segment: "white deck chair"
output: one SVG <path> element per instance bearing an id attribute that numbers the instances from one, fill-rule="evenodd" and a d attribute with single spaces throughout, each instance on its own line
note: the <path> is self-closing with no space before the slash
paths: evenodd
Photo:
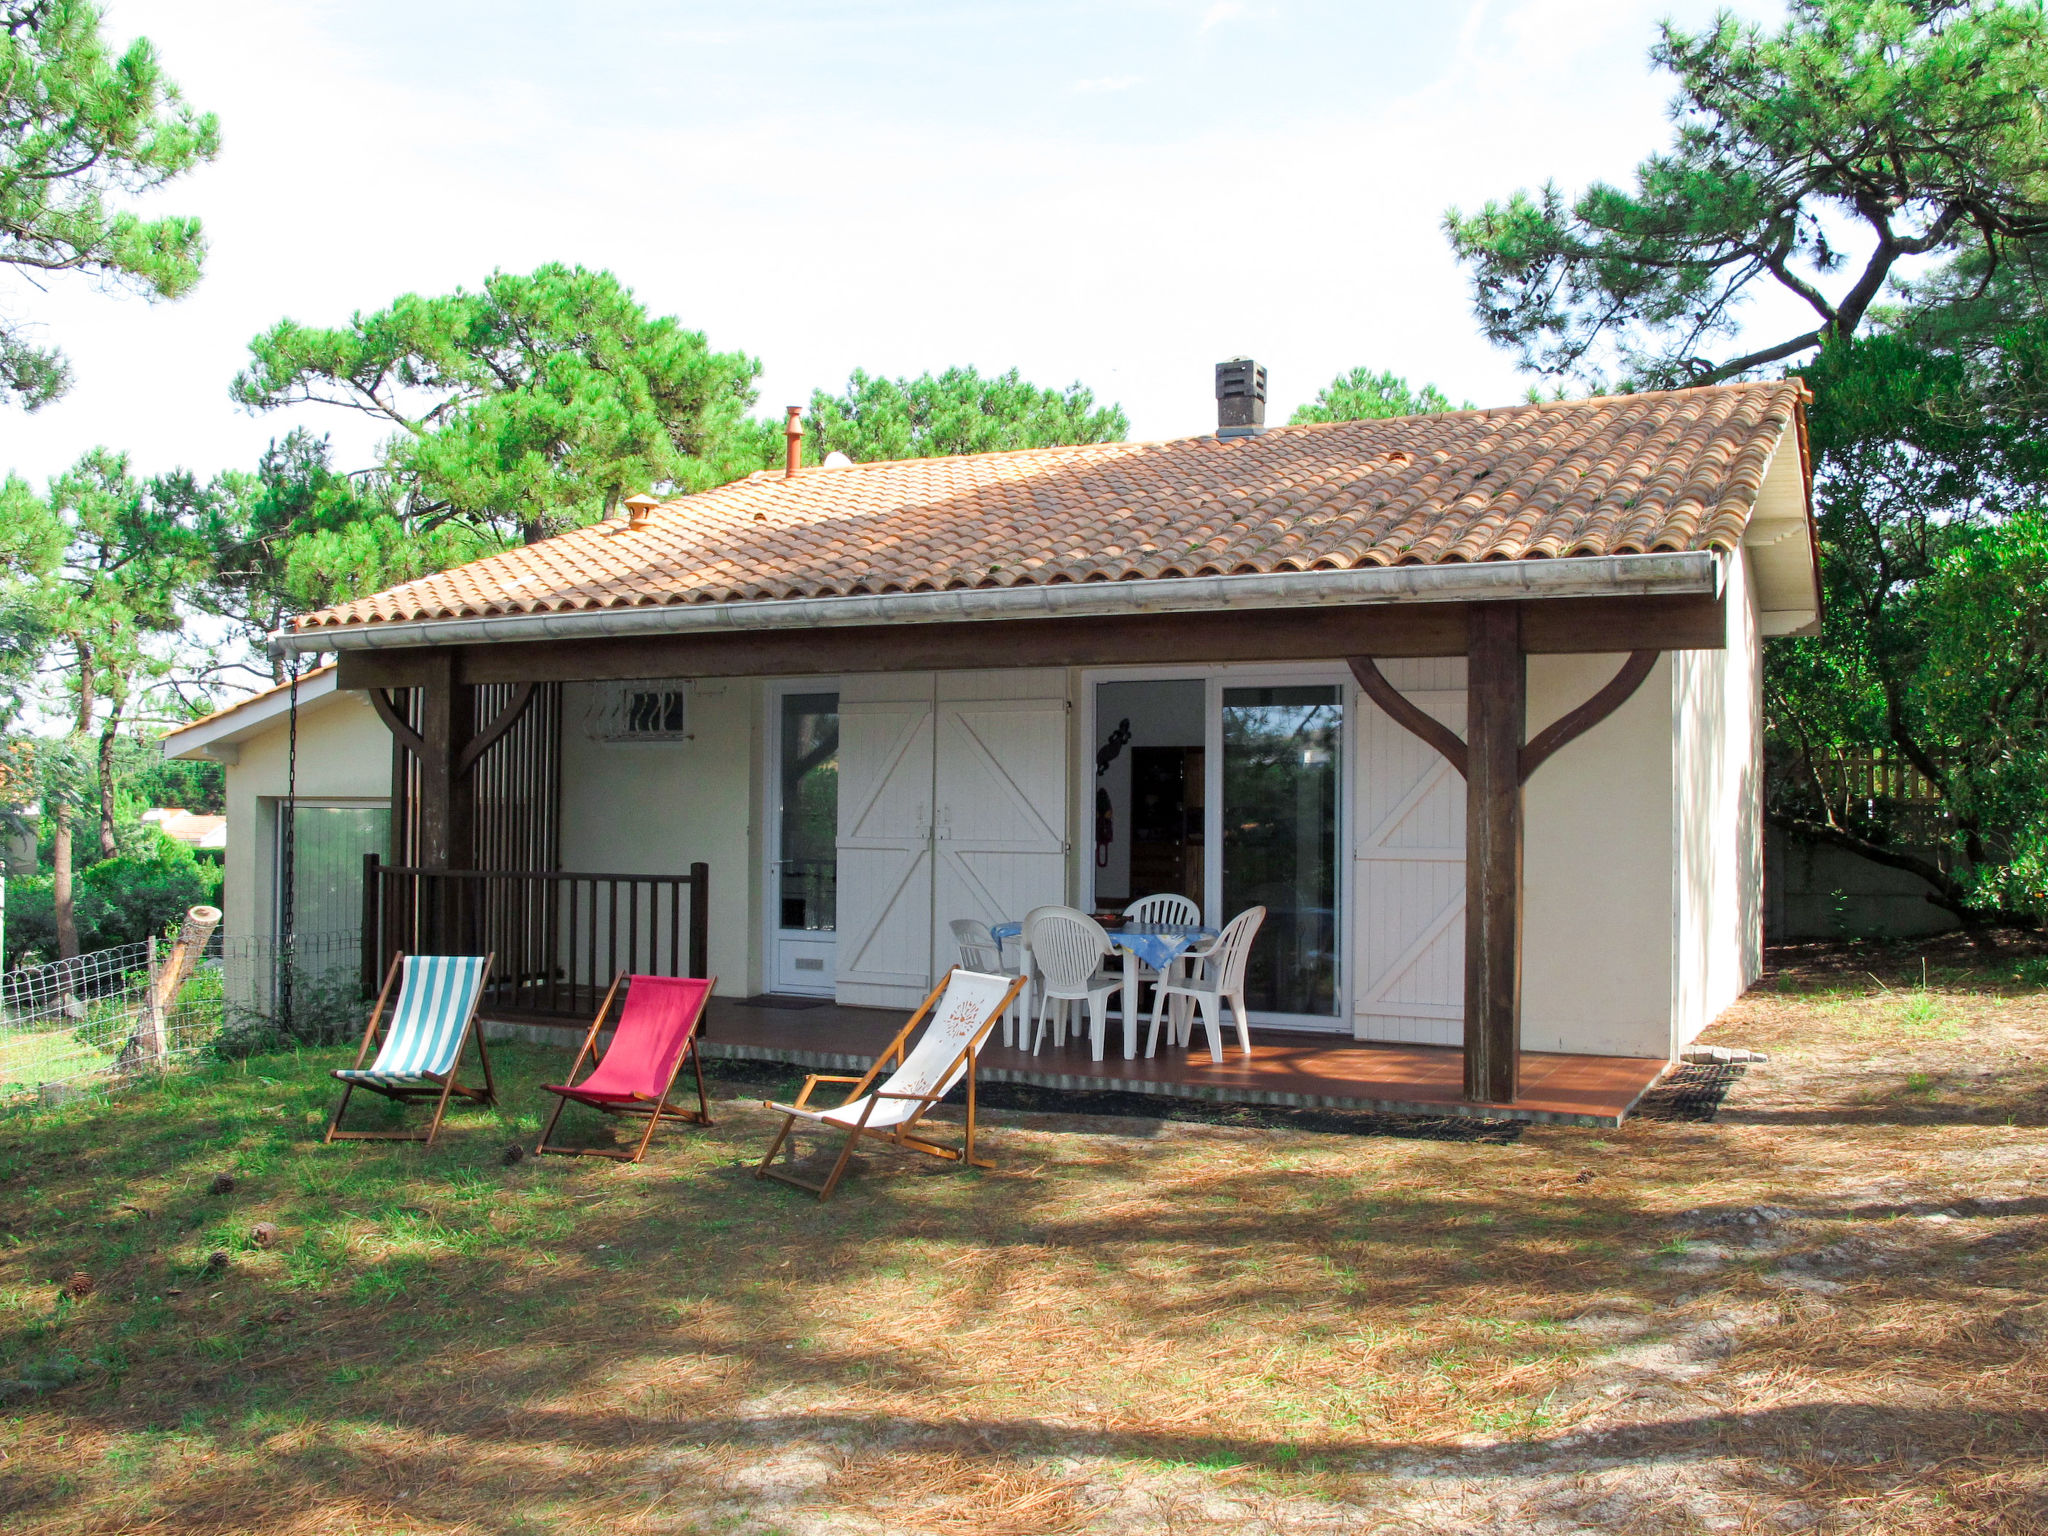
<path id="1" fill-rule="evenodd" d="M 1109 995 L 1122 986 L 1121 976 L 1100 969 L 1113 947 L 1101 926 L 1083 912 L 1065 907 L 1040 907 L 1027 916 L 1025 934 L 1039 986 L 1039 1011 L 1031 1048 L 1036 1055 L 1050 1029 L 1055 1047 L 1064 1043 L 1069 1012 L 1075 1003 L 1086 1002 L 1090 1010 L 1092 1059 L 1104 1059 Z"/>
<path id="2" fill-rule="evenodd" d="M 1255 905 L 1232 919 L 1209 945 L 1185 952 L 1179 959 L 1188 968 L 1185 978 L 1164 979 L 1157 985 L 1146 1054 L 1149 1058 L 1156 1053 L 1163 1015 L 1173 999 L 1186 999 L 1196 1007 L 1208 1032 L 1212 1063 L 1222 1062 L 1219 1021 L 1225 1002 L 1233 1012 L 1240 1049 L 1250 1055 L 1247 1013 L 1244 996 L 1245 975 L 1250 949 L 1268 909 Z M 1181 1037 L 1177 1021 L 1172 1026 L 1176 1043 L 1191 1043 L 1193 1018 L 1186 1020 L 1187 1039 Z"/>
<path id="3" fill-rule="evenodd" d="M 495 1101 L 489 1058 L 481 1033 L 474 1028 L 475 1013 L 495 956 L 395 956 L 369 1020 L 354 1068 L 333 1070 L 332 1075 L 345 1086 L 324 1140 L 422 1140 L 431 1145 L 437 1137 L 451 1094 L 485 1106 Z M 358 1087 L 404 1103 L 435 1100 L 435 1110 L 427 1131 L 346 1131 L 339 1129 L 350 1097 Z M 463 1087 L 458 1081 L 459 1056 L 474 1035 L 484 1080 L 482 1088 Z M 363 1065 L 377 1036 L 394 981 L 399 981 L 398 996 L 375 1060 L 367 1069 Z"/>
<path id="4" fill-rule="evenodd" d="M 928 996 L 867 1073 L 859 1078 L 812 1073 L 793 1103 L 768 1102 L 767 1107 L 786 1116 L 755 1173 L 816 1193 L 821 1203 L 834 1192 L 863 1134 L 894 1145 L 981 1167 L 994 1165 L 975 1156 L 976 1110 L 974 1062 L 990 1030 L 1023 985 L 1022 978 L 954 969 Z M 816 1184 L 772 1165 L 799 1120 L 847 1134 L 845 1144 L 825 1181 Z M 960 1150 L 940 1146 L 910 1134 L 964 1075 L 967 1083 L 965 1142 Z M 852 1084 L 844 1103 L 821 1110 L 808 1105 L 812 1091 L 824 1081 Z M 915 1046 L 905 1049 L 910 1035 L 929 1016 L 929 1022 Z M 894 1069 L 877 1086 L 877 1079 L 894 1060 Z"/>
<path id="5" fill-rule="evenodd" d="M 1021 966 L 1014 968 L 1003 961 L 1003 942 L 996 938 L 990 925 L 975 919 L 951 919 L 949 928 L 958 950 L 960 966 L 969 971 L 1015 979 L 1023 974 Z M 1021 992 L 1004 1011 L 1004 1046 L 1016 1046 L 1021 1029 L 1028 1023 L 1024 1010 L 1024 998 Z"/>

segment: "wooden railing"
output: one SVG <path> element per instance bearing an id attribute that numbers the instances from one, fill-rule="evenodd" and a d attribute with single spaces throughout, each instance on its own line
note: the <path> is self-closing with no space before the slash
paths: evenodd
<path id="1" fill-rule="evenodd" d="M 376 990 L 395 952 L 495 954 L 492 975 L 481 1007 L 494 1016 L 552 1021 L 588 1020 L 617 972 L 704 977 L 708 962 L 708 864 L 694 863 L 687 875 L 647 875 L 571 872 L 438 870 L 387 865 L 371 854 L 365 858 L 363 972 L 365 989 Z"/>

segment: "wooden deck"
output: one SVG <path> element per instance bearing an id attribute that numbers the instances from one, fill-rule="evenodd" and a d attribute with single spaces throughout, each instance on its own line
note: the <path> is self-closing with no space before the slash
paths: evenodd
<path id="1" fill-rule="evenodd" d="M 1462 1097 L 1462 1053 L 1456 1048 L 1356 1043 L 1340 1036 L 1255 1029 L 1249 1059 L 1228 1045 L 1223 1064 L 1211 1064 L 1206 1052 L 1163 1047 L 1159 1057 L 1127 1060 L 1120 1055 L 1120 1027 L 1112 1022 L 1109 1052 L 1101 1063 L 1091 1060 L 1085 1040 L 1037 1055 L 1001 1044 L 1000 1026 L 983 1052 L 980 1079 L 1080 1091 L 1110 1091 L 1295 1107 L 1323 1107 L 1436 1116 L 1451 1115 L 1610 1127 L 1620 1123 L 1667 1068 L 1664 1060 L 1529 1052 L 1522 1057 L 1522 1096 L 1513 1104 L 1472 1104 Z M 904 1013 L 828 1005 L 788 1010 L 714 998 L 702 1046 L 707 1058 L 775 1061 L 828 1071 L 864 1071 L 904 1021 Z"/>

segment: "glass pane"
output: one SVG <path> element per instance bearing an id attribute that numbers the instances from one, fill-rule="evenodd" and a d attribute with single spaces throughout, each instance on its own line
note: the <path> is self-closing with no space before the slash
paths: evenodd
<path id="1" fill-rule="evenodd" d="M 1269 911 L 1253 949 L 1247 976 L 1247 1005 L 1254 1010 L 1322 1016 L 1336 1015 L 1336 946 L 1339 875 L 1337 832 L 1342 705 L 1335 685 L 1224 689 L 1222 698 L 1222 917 L 1226 919 L 1255 904 Z"/>
<path id="2" fill-rule="evenodd" d="M 785 694 L 782 699 L 780 785 L 781 792 L 779 926 L 786 931 L 832 932 L 836 927 L 836 877 L 838 702 L 836 694 Z"/>
<path id="3" fill-rule="evenodd" d="M 388 854 L 390 814 L 386 807 L 344 807 L 298 806 L 293 817 L 293 933 L 298 975 L 310 989 L 353 985 L 358 970 L 363 919 L 363 863 L 366 853 Z"/>
<path id="4" fill-rule="evenodd" d="M 1199 678 L 1097 684 L 1093 832 L 1096 905 L 1106 911 L 1120 911 L 1132 900 L 1159 893 L 1183 894 L 1200 906 L 1204 899 L 1205 684 Z"/>
<path id="5" fill-rule="evenodd" d="M 363 856 L 388 852 L 390 814 L 387 808 L 298 806 L 294 821 L 293 864 L 294 932 L 300 936 L 359 934 L 363 919 Z"/>

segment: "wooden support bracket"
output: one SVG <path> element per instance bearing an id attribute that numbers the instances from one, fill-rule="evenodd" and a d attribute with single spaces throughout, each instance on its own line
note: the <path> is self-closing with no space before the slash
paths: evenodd
<path id="1" fill-rule="evenodd" d="M 1453 731 L 1420 709 L 1391 684 L 1370 657 L 1352 657 L 1348 664 L 1363 691 L 1397 723 L 1439 752 L 1464 776 L 1467 770 L 1466 745 Z"/>
<path id="2" fill-rule="evenodd" d="M 1651 650 L 1637 650 L 1628 657 L 1612 680 L 1585 702 L 1543 730 L 1519 749 L 1519 778 L 1525 785 L 1536 768 L 1557 751 L 1607 718 L 1635 693 L 1654 667 L 1659 653 Z"/>
<path id="3" fill-rule="evenodd" d="M 456 765 L 457 774 L 465 773 L 519 721 L 532 701 L 537 685 L 531 681 L 518 685 L 504 709 L 460 750 Z M 427 749 L 423 735 L 411 727 L 398 712 L 385 689 L 373 687 L 367 690 L 373 707 L 398 741 L 417 757 L 425 757 Z"/>
<path id="4" fill-rule="evenodd" d="M 425 758 L 426 745 L 423 737 L 398 712 L 385 688 L 372 687 L 367 690 L 372 706 L 400 744 L 416 758 Z"/>
<path id="5" fill-rule="evenodd" d="M 495 718 L 465 745 L 458 758 L 457 773 L 467 773 L 482 755 L 515 725 L 527 709 L 534 695 L 536 684 L 530 681 L 517 684 L 511 698 Z"/>
<path id="6" fill-rule="evenodd" d="M 1525 785 L 1536 769 L 1552 755 L 1606 719 L 1629 700 L 1647 678 L 1660 653 L 1651 649 L 1632 652 L 1612 680 L 1585 702 L 1556 721 L 1519 749 L 1519 779 Z M 1348 663 L 1361 688 L 1389 717 L 1440 753 L 1463 776 L 1467 771 L 1466 743 L 1452 731 L 1417 707 L 1387 680 L 1370 657 L 1352 657 Z"/>

